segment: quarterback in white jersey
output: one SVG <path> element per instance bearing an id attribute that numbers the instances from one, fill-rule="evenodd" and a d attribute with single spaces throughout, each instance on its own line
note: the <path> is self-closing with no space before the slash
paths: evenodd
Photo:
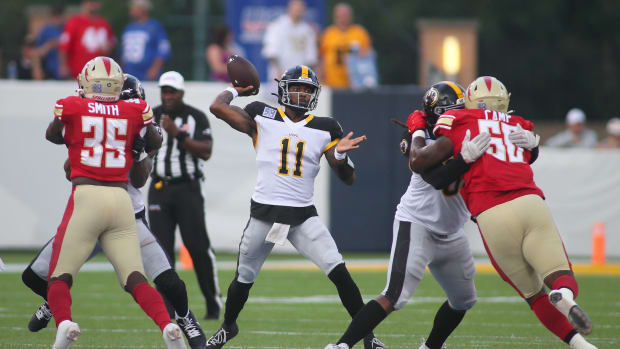
<path id="1" fill-rule="evenodd" d="M 224 321 L 221 327 L 207 342 L 207 348 L 220 348 L 239 332 L 236 320 L 248 297 L 249 292 L 263 264 L 275 244 L 282 244 L 287 240 L 303 255 L 319 266 L 335 285 L 343 305 L 351 316 L 355 315 L 364 305 L 358 286 L 353 281 L 330 233 L 324 223 L 320 220 L 313 204 L 314 180 L 320 168 L 320 160 L 323 155 L 342 181 L 349 185 L 354 183 L 354 167 L 346 152 L 359 147 L 366 137 L 352 138 L 353 131 L 344 136 L 342 129 L 335 119 L 306 114 L 316 107 L 320 90 L 318 79 L 312 69 L 302 65 L 287 70 L 278 82 L 278 101 L 284 107 L 278 108 L 259 102 L 250 103 L 243 109 L 229 104 L 235 96 L 248 94 L 254 87 L 231 87 L 217 96 L 210 109 L 212 113 L 238 131 L 248 134 L 254 141 L 258 171 L 258 179 L 251 201 L 250 219 L 243 233 L 240 244 L 236 277 L 229 286 Z M 364 340 L 365 348 L 383 348 L 383 344 L 371 333 L 367 333 Z"/>
<path id="2" fill-rule="evenodd" d="M 380 295 L 370 302 L 358 313 L 336 345 L 330 344 L 326 348 L 340 349 L 353 347 L 364 335 L 376 327 L 388 314 L 405 306 L 415 291 L 424 274 L 427 266 L 448 297 L 437 312 L 432 330 L 420 349 L 438 349 L 442 347 L 446 339 L 462 320 L 467 310 L 475 305 L 477 298 L 474 283 L 475 267 L 473 257 L 462 227 L 470 215 L 462 198 L 458 192 L 460 188 L 460 176 L 467 171 L 468 166 L 460 155 L 456 159 L 422 174 L 412 173 L 410 183 L 396 210 L 393 226 L 393 238 L 386 287 Z M 445 81 L 432 85 L 425 95 L 424 102 L 428 124 L 435 124 L 434 108 L 448 109 L 463 108 L 463 89 L 456 83 Z M 408 158 L 412 147 L 422 147 L 435 141 L 430 136 L 427 125 L 418 130 L 406 131 L 401 140 L 401 152 Z M 415 136 L 417 142 L 411 142 Z"/>

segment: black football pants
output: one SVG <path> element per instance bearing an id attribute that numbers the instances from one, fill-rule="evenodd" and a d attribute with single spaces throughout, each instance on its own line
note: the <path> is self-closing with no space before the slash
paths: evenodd
<path id="1" fill-rule="evenodd" d="M 220 293 L 217 281 L 217 272 L 215 266 L 215 256 L 211 247 L 206 228 L 204 204 L 200 184 L 198 180 L 169 184 L 156 185 L 157 180 L 152 180 L 149 190 L 148 201 L 150 226 L 153 233 L 159 240 L 174 268 L 175 262 L 174 248 L 176 227 L 178 224 L 183 243 L 186 247 L 192 259 L 200 288 L 205 298 L 208 314 L 219 314 L 220 306 Z"/>

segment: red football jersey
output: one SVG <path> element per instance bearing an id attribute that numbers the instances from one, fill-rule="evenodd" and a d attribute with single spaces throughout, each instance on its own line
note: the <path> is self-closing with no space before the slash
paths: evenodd
<path id="1" fill-rule="evenodd" d="M 121 100 L 111 103 L 96 102 L 92 99 L 72 96 L 56 101 L 54 113 L 65 125 L 65 133 L 64 138 L 68 148 L 71 171 L 71 178 L 78 177 L 86 177 L 102 181 L 128 182 L 128 173 L 133 163 L 131 150 L 135 138 L 145 126 L 152 123 L 152 111 L 150 107 L 145 101 L 138 99 Z"/>
<path id="2" fill-rule="evenodd" d="M 76 78 L 86 63 L 90 60 L 98 56 L 107 56 L 115 42 L 114 34 L 108 22 L 105 18 L 98 16 L 87 16 L 83 14 L 79 14 L 70 18 L 64 26 L 60 41 L 59 48 L 65 52 L 67 56 L 67 64 L 71 71 L 72 77 Z"/>
<path id="3" fill-rule="evenodd" d="M 533 123 L 519 116 L 488 110 L 476 109 L 451 110 L 440 116 L 433 131 L 436 136 L 445 136 L 450 138 L 453 144 L 453 154 L 460 153 L 463 139 L 467 130 L 470 129 L 472 139 L 481 132 L 488 132 L 491 136 L 490 146 L 486 153 L 473 164 L 468 172 L 463 176 L 465 184 L 462 190 L 468 207 L 473 216 L 487 209 L 520 196 L 528 194 L 537 194 L 544 198 L 542 191 L 537 187 L 533 179 L 533 173 L 529 163 L 531 152 L 527 150 L 516 146 L 509 141 L 508 135 L 518 129 L 516 125 L 520 124 L 523 129 L 533 131 Z"/>

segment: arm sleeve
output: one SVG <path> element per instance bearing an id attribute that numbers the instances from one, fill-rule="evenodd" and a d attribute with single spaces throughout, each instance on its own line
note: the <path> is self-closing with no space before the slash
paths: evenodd
<path id="1" fill-rule="evenodd" d="M 423 180 L 432 185 L 436 189 L 444 189 L 457 180 L 465 173 L 469 170 L 470 166 L 465 162 L 460 152 L 455 158 L 449 161 L 444 165 L 439 165 L 420 174 Z"/>
<path id="2" fill-rule="evenodd" d="M 205 114 L 202 112 L 196 115 L 197 123 L 193 138 L 197 140 L 212 140 L 212 132 L 209 121 Z"/>
<path id="3" fill-rule="evenodd" d="M 160 57 L 164 59 L 168 59 L 170 56 L 170 43 L 165 30 L 163 26 L 159 23 L 158 22 L 157 45 L 157 57 Z"/>
<path id="4" fill-rule="evenodd" d="M 153 123 L 153 112 L 150 106 L 147 102 L 143 101 L 139 104 L 139 105 L 141 109 L 141 114 L 142 118 L 143 126 L 146 126 Z"/>
<path id="5" fill-rule="evenodd" d="M 539 155 L 539 147 L 536 147 L 531 150 L 531 154 L 530 156 L 529 163 L 530 165 L 534 163 L 538 157 Z"/>
<path id="6" fill-rule="evenodd" d="M 261 115 L 265 110 L 265 108 L 269 108 L 269 109 L 273 110 L 273 114 L 275 115 L 276 109 L 271 108 L 267 106 L 263 103 L 256 101 L 245 106 L 244 110 L 247 112 L 252 120 L 258 115 Z"/>
<path id="7" fill-rule="evenodd" d="M 344 133 L 342 128 L 340 124 L 335 119 L 331 119 L 330 132 L 330 137 L 331 139 L 329 143 L 324 147 L 323 152 L 325 152 L 336 145 L 340 140 L 343 136 Z"/>

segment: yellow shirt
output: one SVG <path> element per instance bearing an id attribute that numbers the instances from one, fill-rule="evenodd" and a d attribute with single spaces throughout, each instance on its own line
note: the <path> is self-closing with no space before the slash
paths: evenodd
<path id="1" fill-rule="evenodd" d="M 323 60 L 323 66 L 325 77 L 323 83 L 328 86 L 339 88 L 345 88 L 349 86 L 349 80 L 348 78 L 345 59 L 350 50 L 352 44 L 357 43 L 362 53 L 366 52 L 370 48 L 371 42 L 370 38 L 366 30 L 358 25 L 351 25 L 345 32 L 333 25 L 325 30 L 320 39 L 320 54 Z"/>

